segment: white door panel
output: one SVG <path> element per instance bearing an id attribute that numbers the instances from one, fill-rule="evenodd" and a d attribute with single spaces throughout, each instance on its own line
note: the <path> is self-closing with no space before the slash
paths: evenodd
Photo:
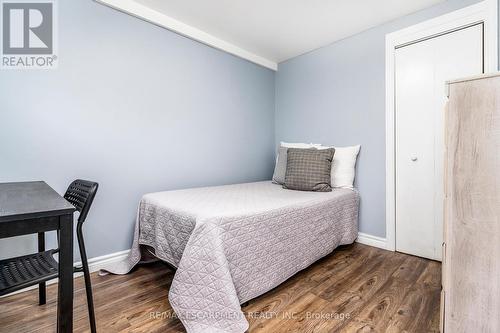
<path id="1" fill-rule="evenodd" d="M 483 30 L 482 25 L 477 25 L 396 49 L 395 62 L 395 70 L 396 153 L 396 250 L 403 252 L 433 259 L 441 260 L 443 200 L 444 129 L 445 81 L 453 79 L 483 73 Z"/>

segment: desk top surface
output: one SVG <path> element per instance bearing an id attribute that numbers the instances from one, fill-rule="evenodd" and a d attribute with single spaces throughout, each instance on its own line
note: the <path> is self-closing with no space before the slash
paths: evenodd
<path id="1" fill-rule="evenodd" d="M 0 223 L 14 220 L 71 214 L 75 211 L 75 207 L 67 201 L 46 183 L 42 181 L 35 181 L 33 182 L 22 182 L 0 183 Z"/>

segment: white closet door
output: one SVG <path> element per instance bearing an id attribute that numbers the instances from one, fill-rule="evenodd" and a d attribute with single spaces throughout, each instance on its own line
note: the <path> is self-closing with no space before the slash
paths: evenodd
<path id="1" fill-rule="evenodd" d="M 444 129 L 445 81 L 483 73 L 483 26 L 480 24 L 396 49 L 395 61 L 396 159 L 396 250 L 402 252 L 441 261 L 441 248 L 443 233 L 443 199 Z"/>

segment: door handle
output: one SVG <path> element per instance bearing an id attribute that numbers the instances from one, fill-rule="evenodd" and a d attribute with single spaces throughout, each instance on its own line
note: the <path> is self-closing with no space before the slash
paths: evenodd
<path id="1" fill-rule="evenodd" d="M 415 156 L 412 156 L 411 159 L 411 161 L 415 162 L 416 161 L 419 159 Z"/>

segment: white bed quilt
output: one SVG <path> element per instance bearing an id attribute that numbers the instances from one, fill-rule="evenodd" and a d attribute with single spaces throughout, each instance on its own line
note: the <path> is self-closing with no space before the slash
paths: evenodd
<path id="1" fill-rule="evenodd" d="M 141 247 L 146 245 L 153 249 L 156 256 L 177 268 L 169 293 L 169 302 L 189 333 L 206 332 L 245 332 L 249 325 L 241 309 L 241 304 L 266 292 L 334 250 L 337 246 L 351 243 L 357 238 L 359 196 L 357 192 L 349 189 L 336 189 L 327 193 L 291 191 L 267 181 L 251 183 L 153 193 L 144 195 L 139 205 L 133 245 L 128 258 L 122 262 L 108 266 L 105 270 L 117 274 L 127 274 L 141 259 Z"/>

